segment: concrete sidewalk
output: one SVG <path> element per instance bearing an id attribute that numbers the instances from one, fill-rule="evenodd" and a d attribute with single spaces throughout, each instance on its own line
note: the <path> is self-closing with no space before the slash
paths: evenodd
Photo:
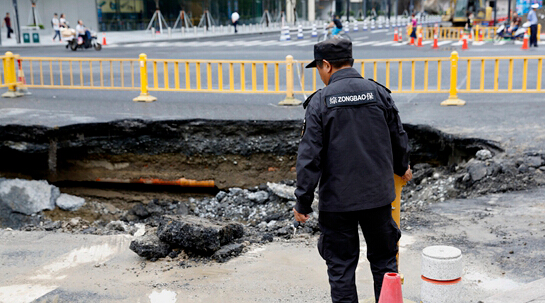
<path id="1" fill-rule="evenodd" d="M 271 27 L 261 27 L 257 25 L 243 26 L 238 26 L 238 32 L 236 35 L 232 26 L 213 27 L 208 32 L 201 28 L 192 28 L 187 31 L 182 32 L 180 28 L 172 30 L 170 37 L 166 29 L 161 33 L 156 33 L 154 36 L 151 31 L 139 31 L 97 32 L 97 38 L 99 43 L 103 44 L 103 37 L 106 37 L 107 44 L 123 44 L 149 42 L 154 42 L 177 41 L 189 39 L 207 38 L 231 36 L 252 35 L 264 33 L 272 33 L 277 32 L 280 38 L 281 27 L 271 24 Z M 2 38 L 0 47 L 30 47 L 49 46 L 63 44 L 67 44 L 64 40 L 61 42 L 52 40 L 54 33 L 49 31 L 37 31 L 40 35 L 40 43 L 24 43 L 18 44 L 14 35 L 11 39 L 7 39 L 4 32 Z M 291 26 L 290 29 L 292 36 L 297 33 L 297 27 Z M 304 31 L 308 32 L 312 28 L 308 27 L 304 27 Z M 31 35 L 36 31 L 28 31 Z M 307 38 L 310 37 L 307 33 Z"/>
<path id="2" fill-rule="evenodd" d="M 545 278 L 543 278 L 524 285 L 518 288 L 509 291 L 503 292 L 488 298 L 482 301 L 484 303 L 513 303 L 517 302 L 524 303 L 545 303 Z"/>

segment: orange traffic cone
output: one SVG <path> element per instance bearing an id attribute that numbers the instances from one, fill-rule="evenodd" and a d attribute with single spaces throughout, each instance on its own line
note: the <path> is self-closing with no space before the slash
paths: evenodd
<path id="1" fill-rule="evenodd" d="M 399 30 L 398 41 L 399 42 L 403 42 L 402 34 L 403 30 L 401 30 L 400 32 Z"/>
<path id="2" fill-rule="evenodd" d="M 17 60 L 18 64 L 18 82 L 23 83 L 21 84 L 26 84 L 26 82 L 24 74 L 22 67 L 22 64 L 21 59 L 19 59 Z"/>
<path id="3" fill-rule="evenodd" d="M 103 31 L 103 36 L 102 45 L 105 46 L 107 45 L 106 40 L 105 34 Z"/>
<path id="4" fill-rule="evenodd" d="M 18 93 L 26 95 L 31 95 L 31 94 L 28 90 L 26 84 L 27 84 L 26 81 L 23 69 L 22 68 L 22 60 L 20 59 L 17 60 L 18 64 L 18 80 L 19 84 L 17 85 L 17 89 Z"/>
<path id="5" fill-rule="evenodd" d="M 418 35 L 417 43 L 417 47 L 421 47 L 423 46 L 422 43 L 422 35 L 420 32 Z"/>
<path id="6" fill-rule="evenodd" d="M 528 32 L 525 32 L 523 42 L 522 48 L 520 49 L 525 50 L 529 49 L 528 36 Z"/>
<path id="7" fill-rule="evenodd" d="M 462 39 L 463 43 L 462 48 L 462 50 L 467 50 L 468 48 L 467 37 L 464 35 Z"/>
<path id="8" fill-rule="evenodd" d="M 415 45 L 414 40 L 413 36 L 412 38 L 411 36 L 409 45 Z"/>
<path id="9" fill-rule="evenodd" d="M 478 41 L 481 42 L 483 41 L 483 35 L 482 30 L 479 30 L 478 34 L 477 32 L 478 36 Z"/>
<path id="10" fill-rule="evenodd" d="M 398 42 L 398 29 L 396 28 L 394 32 L 394 40 L 392 41 L 397 42 Z"/>
<path id="11" fill-rule="evenodd" d="M 473 39 L 472 34 L 472 30 L 469 30 L 469 40 L 472 40 Z"/>
<path id="12" fill-rule="evenodd" d="M 401 279 L 399 274 L 395 273 L 385 273 L 383 281 L 382 288 L 379 300 L 379 303 L 403 303 L 402 291 L 401 286 Z"/>
<path id="13" fill-rule="evenodd" d="M 436 32 L 434 35 L 434 36 L 433 49 L 437 49 L 439 48 L 438 45 L 438 37 Z"/>

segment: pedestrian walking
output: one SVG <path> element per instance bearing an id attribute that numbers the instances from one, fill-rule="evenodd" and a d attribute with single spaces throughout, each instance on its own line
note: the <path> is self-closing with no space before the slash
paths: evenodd
<path id="1" fill-rule="evenodd" d="M 59 41 L 60 42 L 62 42 L 60 31 L 60 21 L 58 18 L 57 12 L 56 14 L 55 12 L 51 22 L 54 32 L 53 41 L 55 41 L 55 39 L 58 35 Z"/>
<path id="2" fill-rule="evenodd" d="M 297 187 L 295 193 L 297 201 L 293 211 L 296 220 L 304 223 L 310 216 L 315 189 L 319 181 L 319 224 L 321 235 L 318 241 L 318 251 L 327 264 L 332 302 L 358 302 L 355 274 L 360 252 L 358 224 L 361 228 L 367 244 L 367 257 L 370 263 L 374 281 L 375 297 L 378 303 L 384 274 L 388 272 L 397 272 L 397 244 L 401 234 L 391 214 L 391 204 L 395 199 L 394 172 L 408 182 L 413 177 L 409 165 L 409 153 L 408 140 L 389 90 L 376 82 L 362 78 L 359 72 L 353 68 L 352 42 L 345 39 L 330 39 L 314 45 L 314 60 L 306 68 L 317 68 L 321 78 L 326 87 L 315 92 L 302 104 L 306 110 L 296 167 L 297 177 Z"/>
<path id="3" fill-rule="evenodd" d="M 416 34 L 417 30 L 417 25 L 418 23 L 414 13 L 413 12 L 411 22 L 412 30 L 410 36 L 411 37 L 415 39 L 417 38 Z"/>
<path id="4" fill-rule="evenodd" d="M 64 13 L 61 13 L 59 21 L 60 21 L 60 27 L 65 28 L 69 28 L 69 24 L 68 21 L 67 21 Z"/>
<path id="5" fill-rule="evenodd" d="M 7 28 L 7 38 L 9 39 L 11 38 L 11 34 L 14 33 L 14 32 L 11 26 L 11 21 L 9 12 L 7 12 L 2 24 L 2 27 L 4 27 L 4 24 Z"/>
<path id="6" fill-rule="evenodd" d="M 539 8 L 539 4 L 538 3 L 534 3 L 533 5 L 532 3 L 531 9 L 528 14 L 527 19 L 529 23 L 530 21 L 530 34 L 529 45 L 530 47 L 535 46 L 533 47 L 538 47 L 537 40 L 537 33 L 538 21 L 536 11 L 537 8 Z"/>
<path id="7" fill-rule="evenodd" d="M 240 15 L 236 11 L 232 13 L 231 17 L 232 23 L 234 27 L 234 31 L 235 33 L 239 32 L 237 30 L 238 21 L 240 17 Z"/>

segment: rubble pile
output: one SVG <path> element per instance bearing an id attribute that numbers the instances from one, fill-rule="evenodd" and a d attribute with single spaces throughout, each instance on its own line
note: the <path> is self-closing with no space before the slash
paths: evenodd
<path id="1" fill-rule="evenodd" d="M 495 156 L 491 151 L 484 149 L 478 151 L 475 156 L 468 161 L 453 165 L 449 167 L 433 167 L 426 163 L 415 164 L 413 168 L 413 180 L 405 187 L 402 202 L 402 211 L 409 210 L 418 210 L 430 203 L 443 202 L 448 199 L 457 198 L 466 198 L 480 196 L 487 194 L 531 189 L 545 184 L 545 154 L 531 152 L 520 155 L 509 155 L 503 154 Z"/>
<path id="2" fill-rule="evenodd" d="M 193 216 L 165 216 L 160 219 L 159 226 L 148 231 L 141 237 L 137 238 L 131 242 L 130 249 L 142 257 L 154 260 L 168 256 L 175 257 L 183 250 L 187 254 L 195 254 L 205 256 L 210 256 L 217 261 L 222 262 L 241 253 L 245 245 L 241 243 L 233 243 L 234 240 L 239 239 L 244 235 L 244 229 L 242 225 L 237 223 L 223 223 Z"/>
<path id="3" fill-rule="evenodd" d="M 61 194 L 58 188 L 49 184 L 45 181 L 32 181 L 16 179 L 8 179 L 0 178 L 0 227 L 4 227 L 19 228 L 28 224 L 37 224 L 41 221 L 39 214 L 44 210 L 53 210 L 57 206 L 62 209 L 67 210 L 76 210 L 85 204 L 85 200 L 79 197 L 69 195 L 65 194 Z"/>

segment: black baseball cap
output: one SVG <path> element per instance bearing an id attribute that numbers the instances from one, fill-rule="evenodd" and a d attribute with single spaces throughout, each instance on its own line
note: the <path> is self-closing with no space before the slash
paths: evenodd
<path id="1" fill-rule="evenodd" d="M 333 38 L 328 40 L 323 41 L 314 45 L 314 61 L 307 65 L 306 68 L 312 68 L 316 67 L 316 62 L 318 61 L 327 60 L 352 59 L 352 42 L 347 39 L 337 38 Z"/>

